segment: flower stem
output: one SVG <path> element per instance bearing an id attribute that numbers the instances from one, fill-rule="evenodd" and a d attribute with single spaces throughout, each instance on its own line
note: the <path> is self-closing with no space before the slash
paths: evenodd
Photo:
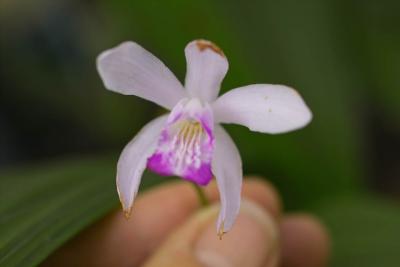
<path id="1" fill-rule="evenodd" d="M 200 204 L 201 207 L 206 207 L 210 205 L 210 203 L 204 191 L 201 187 L 194 183 L 192 183 L 193 186 L 197 194 Z"/>

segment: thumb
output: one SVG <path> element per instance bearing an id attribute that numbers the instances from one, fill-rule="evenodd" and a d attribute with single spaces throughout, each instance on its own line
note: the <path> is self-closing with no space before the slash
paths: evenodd
<path id="1" fill-rule="evenodd" d="M 274 220 L 267 212 L 253 202 L 247 201 L 243 201 L 240 213 L 233 228 L 220 240 L 216 232 L 215 221 L 218 213 L 219 207 L 215 205 L 200 211 L 195 214 L 183 225 L 173 232 L 145 264 L 144 267 L 156 267 L 160 266 L 169 267 L 234 267 L 238 266 L 255 267 L 272 267 L 277 266 L 277 261 L 279 256 L 278 229 Z"/>

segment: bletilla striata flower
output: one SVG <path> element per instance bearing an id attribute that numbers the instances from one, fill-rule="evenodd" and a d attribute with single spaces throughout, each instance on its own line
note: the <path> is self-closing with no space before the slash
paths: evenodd
<path id="1" fill-rule="evenodd" d="M 217 231 L 222 234 L 231 228 L 239 211 L 242 179 L 242 165 L 238 150 L 227 132 L 221 127 L 219 123 L 233 123 L 243 125 L 254 131 L 273 134 L 286 132 L 303 127 L 311 120 L 311 113 L 299 94 L 294 90 L 284 85 L 255 84 L 234 89 L 218 97 L 221 83 L 228 69 L 228 61 L 221 49 L 211 42 L 204 40 L 196 40 L 189 43 L 185 49 L 187 68 L 185 87 L 181 84 L 172 72 L 156 57 L 134 42 L 125 42 L 116 47 L 101 53 L 97 59 L 97 67 L 106 89 L 127 95 L 135 95 L 153 102 L 172 111 L 167 115 L 161 116 L 148 123 L 124 149 L 120 157 L 117 168 L 117 188 L 124 211 L 128 216 L 137 193 L 142 174 L 146 166 L 153 171 L 162 175 L 176 175 L 200 185 L 207 185 L 215 175 L 220 194 L 221 208 L 217 224 Z"/>

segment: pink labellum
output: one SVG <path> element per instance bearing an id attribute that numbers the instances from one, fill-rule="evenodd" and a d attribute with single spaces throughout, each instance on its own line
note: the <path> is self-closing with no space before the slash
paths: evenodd
<path id="1" fill-rule="evenodd" d="M 175 175 L 194 182 L 200 185 L 207 185 L 213 176 L 211 169 L 211 163 L 214 146 L 213 123 L 213 118 L 211 108 L 206 104 L 202 103 L 197 99 L 185 99 L 176 105 L 169 116 L 166 124 L 161 133 L 156 151 L 149 159 L 147 164 L 149 169 L 159 174 L 168 176 Z"/>

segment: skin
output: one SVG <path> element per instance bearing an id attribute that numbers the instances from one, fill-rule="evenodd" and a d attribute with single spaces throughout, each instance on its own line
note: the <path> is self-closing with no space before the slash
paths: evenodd
<path id="1" fill-rule="evenodd" d="M 144 266 L 148 267 L 163 266 L 191 267 L 218 266 L 303 267 L 326 267 L 329 254 L 329 237 L 323 225 L 313 216 L 306 214 L 283 214 L 279 195 L 272 185 L 260 179 L 252 177 L 245 179 L 242 192 L 244 202 L 243 207 L 233 228 L 219 240 L 216 234 L 215 219 L 218 213 L 218 206 L 200 210 L 199 203 L 195 192 L 188 182 L 175 182 L 160 186 L 139 195 L 134 204 L 132 216 L 129 220 L 125 219 L 120 209 L 112 212 L 100 221 L 89 227 L 50 256 L 41 266 Z M 214 182 L 206 187 L 206 194 L 212 202 L 218 203 L 218 191 Z M 211 259 L 215 263 L 208 263 Z"/>

